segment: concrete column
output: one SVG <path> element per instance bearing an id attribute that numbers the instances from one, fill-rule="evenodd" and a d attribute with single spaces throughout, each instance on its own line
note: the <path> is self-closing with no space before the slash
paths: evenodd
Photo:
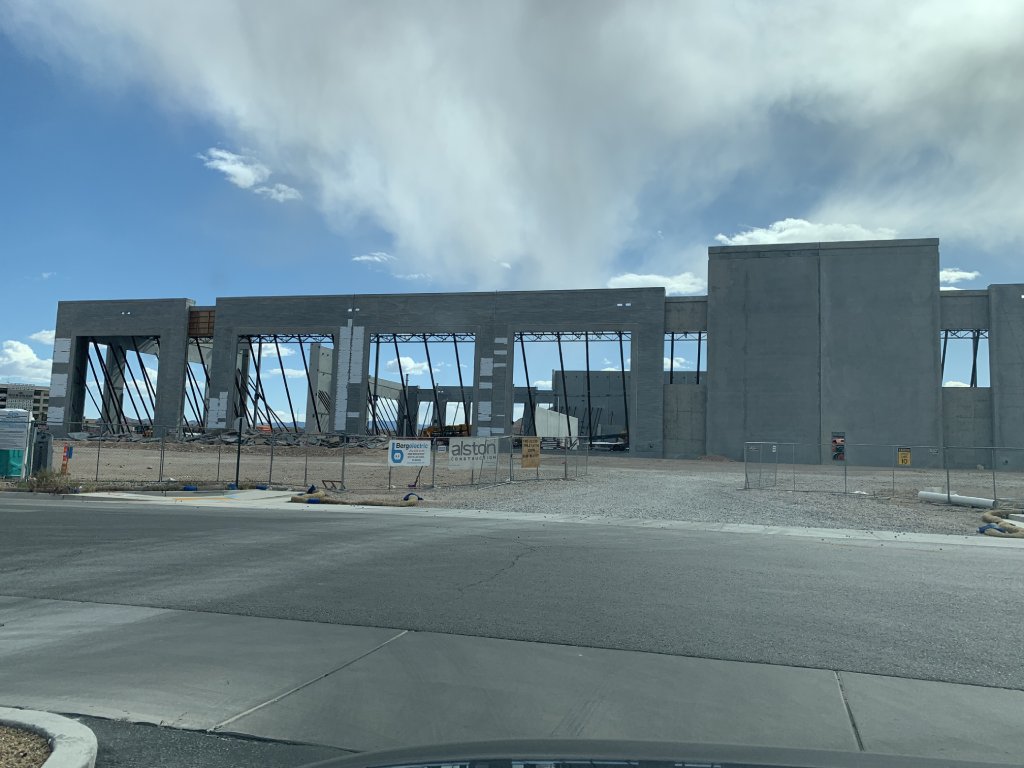
<path id="1" fill-rule="evenodd" d="M 51 374 L 48 416 L 48 429 L 55 437 L 64 438 L 70 432 L 83 430 L 86 385 L 89 380 L 87 360 L 88 347 L 86 338 L 72 335 L 72 330 L 59 304 Z"/>
<path id="2" fill-rule="evenodd" d="M 419 409 L 420 395 L 420 388 L 416 386 L 408 386 L 405 396 L 398 395 L 398 421 L 397 428 L 400 435 L 405 436 L 415 436 Z M 405 409 L 408 404 L 408 411 Z"/>
<path id="3" fill-rule="evenodd" d="M 989 286 L 989 356 L 994 446 L 1009 449 L 997 451 L 996 469 L 1006 471 L 1024 471 L 1024 284 Z"/>
<path id="4" fill-rule="evenodd" d="M 634 456 L 660 458 L 663 454 L 664 350 L 664 328 L 662 323 L 645 323 L 632 330 L 630 349 L 629 402 L 630 454 Z"/>
<path id="5" fill-rule="evenodd" d="M 226 313 L 218 313 L 214 331 L 213 348 L 208 360 L 210 380 L 207 407 L 207 429 L 222 430 L 235 429 L 237 419 L 241 414 L 236 393 L 236 372 L 239 365 L 239 357 L 240 349 L 237 329 L 228 320 Z M 246 352 L 245 361 L 249 358 Z"/>
<path id="6" fill-rule="evenodd" d="M 309 384 L 304 379 L 301 383 L 302 393 L 292 392 L 293 402 L 306 402 L 305 415 L 305 431 L 309 433 L 317 433 L 319 422 L 321 432 L 328 432 L 332 429 L 333 409 L 334 388 L 333 384 L 337 364 L 335 350 L 314 342 L 311 346 L 307 363 L 309 367 Z M 328 404 L 324 403 L 319 393 L 327 393 Z M 310 393 L 310 389 L 316 397 L 315 403 Z"/>
<path id="7" fill-rule="evenodd" d="M 476 328 L 474 379 L 473 383 L 474 415 L 473 434 L 479 436 L 502 435 L 511 434 L 512 425 L 513 377 L 514 351 L 512 326 L 495 322 Z"/>
<path id="8" fill-rule="evenodd" d="M 185 391 L 186 374 L 185 370 L 188 354 L 187 318 L 180 328 L 170 329 L 159 337 L 158 357 L 159 361 L 156 385 L 154 417 L 154 436 L 170 436 L 177 437 L 181 436 Z"/>
<path id="9" fill-rule="evenodd" d="M 340 327 L 335 339 L 334 402 L 333 430 L 359 436 L 366 433 L 367 391 L 368 374 L 366 370 L 369 352 L 369 335 L 365 326 L 355 321 L 361 319 L 357 316 Z"/>
<path id="10" fill-rule="evenodd" d="M 109 431 L 121 432 L 125 429 L 121 422 L 122 414 L 126 418 L 135 413 L 123 410 L 125 380 L 124 375 L 125 371 L 123 363 L 123 347 L 111 344 L 107 346 L 104 363 L 105 367 L 105 377 L 102 394 L 100 419 Z"/>

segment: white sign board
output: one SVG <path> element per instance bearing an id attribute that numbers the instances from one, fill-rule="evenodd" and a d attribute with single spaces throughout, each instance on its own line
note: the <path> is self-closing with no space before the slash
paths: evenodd
<path id="1" fill-rule="evenodd" d="M 498 438 L 451 438 L 449 442 L 448 465 L 449 469 L 497 469 L 498 457 Z"/>
<path id="2" fill-rule="evenodd" d="M 31 417 L 31 413 L 23 409 L 0 409 L 0 450 L 27 451 Z"/>
<path id="3" fill-rule="evenodd" d="M 389 449 L 388 462 L 389 466 L 414 466 L 419 467 L 430 466 L 431 444 L 430 440 L 413 440 L 391 439 Z"/>

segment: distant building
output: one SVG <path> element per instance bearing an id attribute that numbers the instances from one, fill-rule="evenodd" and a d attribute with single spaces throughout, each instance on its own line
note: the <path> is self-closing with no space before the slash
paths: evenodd
<path id="1" fill-rule="evenodd" d="M 0 383 L 0 409 L 7 408 L 17 408 L 31 411 L 33 420 L 39 423 L 46 423 L 49 401 L 49 387 L 26 384 L 6 384 Z"/>

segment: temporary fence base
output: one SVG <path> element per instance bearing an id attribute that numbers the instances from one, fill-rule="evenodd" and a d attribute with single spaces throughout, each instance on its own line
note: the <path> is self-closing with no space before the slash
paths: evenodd
<path id="1" fill-rule="evenodd" d="M 572 479 L 587 474 L 587 451 L 581 446 L 565 446 L 542 454 L 540 468 L 521 469 L 520 453 L 511 435 L 480 438 L 397 438 L 404 443 L 418 440 L 429 446 L 425 453 L 430 459 L 421 466 L 400 466 L 391 458 L 391 439 L 380 436 L 349 436 L 318 434 L 245 434 L 240 441 L 237 434 L 229 433 L 182 440 L 114 435 L 55 441 L 53 451 L 58 460 L 66 444 L 74 448 L 68 471 L 76 481 L 113 486 L 173 486 L 177 484 L 233 484 L 237 487 L 274 484 L 293 488 L 332 485 L 334 490 L 386 492 L 466 487 L 477 488 L 549 477 Z M 460 445 L 481 446 L 481 458 L 468 461 L 448 450 L 455 440 L 463 441 Z"/>

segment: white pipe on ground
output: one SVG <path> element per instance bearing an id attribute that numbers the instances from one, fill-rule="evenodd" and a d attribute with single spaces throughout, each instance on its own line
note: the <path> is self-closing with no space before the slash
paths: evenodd
<path id="1" fill-rule="evenodd" d="M 997 506 L 997 501 L 993 499 L 975 497 L 963 496 L 955 494 L 947 494 L 942 492 L 920 491 L 918 495 L 919 500 L 940 503 L 949 503 L 955 505 L 992 509 Z"/>

